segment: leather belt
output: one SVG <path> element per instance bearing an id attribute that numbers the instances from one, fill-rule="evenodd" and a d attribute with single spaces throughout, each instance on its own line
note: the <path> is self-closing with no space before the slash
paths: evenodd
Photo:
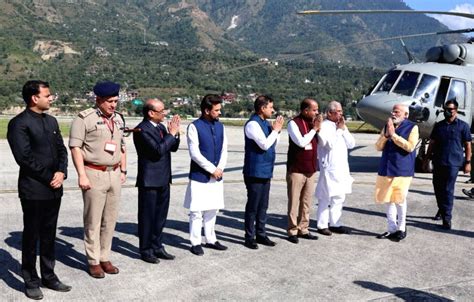
<path id="1" fill-rule="evenodd" d="M 103 171 L 114 171 L 121 165 L 118 163 L 114 165 L 97 165 L 90 163 L 84 163 L 85 166 L 92 169 Z"/>

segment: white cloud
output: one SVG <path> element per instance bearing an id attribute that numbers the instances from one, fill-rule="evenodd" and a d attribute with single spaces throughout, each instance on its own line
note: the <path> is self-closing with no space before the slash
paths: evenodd
<path id="1" fill-rule="evenodd" d="M 474 28 L 474 19 L 468 19 L 470 18 L 452 16 L 444 15 L 429 15 L 431 16 L 439 21 L 451 29 L 455 30 L 460 29 L 470 28 Z M 457 5 L 454 9 L 450 10 L 450 12 L 458 12 L 474 14 L 474 5 L 467 3 Z"/>

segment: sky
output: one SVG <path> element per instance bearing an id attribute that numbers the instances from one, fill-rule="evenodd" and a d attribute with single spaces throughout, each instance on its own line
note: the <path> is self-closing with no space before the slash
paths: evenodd
<path id="1" fill-rule="evenodd" d="M 461 12 L 474 14 L 474 0 L 403 0 L 407 5 L 413 9 L 418 10 L 452 11 L 457 12 Z M 470 19 L 466 18 L 449 16 L 439 15 L 429 15 L 444 24 L 451 29 L 457 29 L 474 28 L 474 19 Z"/>

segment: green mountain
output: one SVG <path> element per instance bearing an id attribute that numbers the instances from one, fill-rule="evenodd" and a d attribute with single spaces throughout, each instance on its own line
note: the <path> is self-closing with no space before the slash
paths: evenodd
<path id="1" fill-rule="evenodd" d="M 245 95 L 252 93 L 268 93 L 278 99 L 280 108 L 296 108 L 297 100 L 309 95 L 323 101 L 337 99 L 347 102 L 357 98 L 380 76 L 381 72 L 392 64 L 406 61 L 398 42 L 379 43 L 346 49 L 342 45 L 394 35 L 416 33 L 420 27 L 425 31 L 447 30 L 435 20 L 422 15 L 418 17 L 398 15 L 388 16 L 297 16 L 295 11 L 305 9 L 405 9 L 405 4 L 398 0 L 392 0 L 374 3 L 364 0 L 307 0 L 286 1 L 268 0 L 83 0 L 3 0 L 0 5 L 0 109 L 20 103 L 19 93 L 24 82 L 32 77 L 47 80 L 59 95 L 59 104 L 67 108 L 78 98 L 84 98 L 98 80 L 108 79 L 118 81 L 129 90 L 137 90 L 142 97 L 161 95 L 165 97 L 186 96 L 196 99 L 205 93 L 227 91 Z M 334 46 L 338 48 L 297 60 L 236 70 L 232 68 L 255 63 L 262 57 L 281 59 L 282 55 L 309 51 Z M 405 41 L 418 57 L 430 46 L 461 37 L 457 36 Z"/>
<path id="2" fill-rule="evenodd" d="M 445 31 L 449 29 L 434 19 L 423 15 L 393 14 L 313 16 L 309 15 L 297 15 L 295 11 L 308 10 L 318 10 L 355 9 L 374 10 L 381 9 L 404 10 L 411 9 L 402 1 L 340 0 L 336 1 L 314 0 L 310 1 L 306 0 L 282 1 L 278 0 L 256 1 L 235 1 L 197 0 L 201 9 L 208 13 L 215 22 L 223 29 L 227 28 L 225 37 L 233 40 L 259 54 L 270 56 L 275 56 L 279 54 L 289 54 L 302 53 L 327 48 L 331 50 L 316 53 L 313 59 L 322 59 L 352 63 L 356 65 L 386 67 L 393 63 L 406 63 L 406 56 L 398 40 L 380 43 L 373 43 L 357 47 L 343 48 L 348 44 L 401 35 L 417 34 L 423 32 Z M 461 35 L 455 36 L 439 36 L 411 39 L 405 41 L 408 46 L 418 58 L 423 59 L 427 48 L 433 45 L 465 40 Z M 240 3 L 240 5 L 230 5 L 230 3 Z M 233 22 L 234 26 L 229 27 Z"/>

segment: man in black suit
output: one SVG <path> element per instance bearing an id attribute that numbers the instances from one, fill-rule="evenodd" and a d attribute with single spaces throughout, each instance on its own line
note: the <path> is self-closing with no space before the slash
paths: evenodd
<path id="1" fill-rule="evenodd" d="M 158 258 L 171 260 L 176 257 L 167 253 L 162 243 L 162 234 L 168 214 L 170 194 L 171 172 L 171 152 L 176 152 L 179 146 L 180 140 L 179 136 L 180 122 L 179 116 L 175 115 L 168 124 L 167 130 L 163 123 L 166 113 L 163 102 L 158 99 L 148 99 L 143 108 L 144 119 L 136 128 L 140 131 L 135 131 L 133 138 L 138 157 L 138 172 L 136 185 L 138 189 L 138 224 L 139 248 L 142 260 L 149 263 L 160 263 Z"/>
<path id="2" fill-rule="evenodd" d="M 22 94 L 27 108 L 11 120 L 8 125 L 7 138 L 16 162 L 20 167 L 18 185 L 19 196 L 23 212 L 22 255 L 22 262 L 21 269 L 25 284 L 25 293 L 27 297 L 37 300 L 44 298 L 39 286 L 40 282 L 46 287 L 58 291 L 67 292 L 72 288 L 61 282 L 54 272 L 55 260 L 55 244 L 57 220 L 63 192 L 63 183 L 67 173 L 67 150 L 64 144 L 57 121 L 53 116 L 43 113 L 48 110 L 53 99 L 47 82 L 34 80 L 26 83 L 23 87 Z M 39 243 L 41 280 L 38 275 L 36 268 L 37 245 Z"/>

